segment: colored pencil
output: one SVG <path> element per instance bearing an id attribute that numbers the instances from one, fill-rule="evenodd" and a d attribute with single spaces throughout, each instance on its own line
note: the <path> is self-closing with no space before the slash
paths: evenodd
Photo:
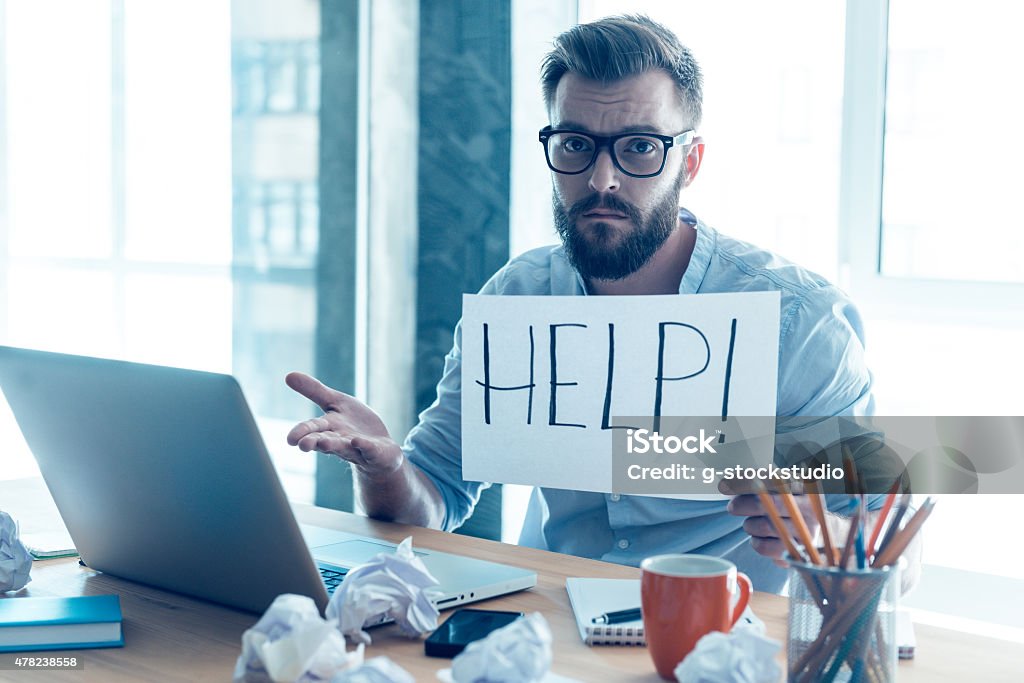
<path id="1" fill-rule="evenodd" d="M 897 492 L 901 483 L 900 479 L 896 479 L 887 496 L 884 505 L 876 522 L 873 531 L 867 544 L 866 549 L 868 556 L 875 555 L 876 544 L 879 539 L 881 530 L 889 513 L 892 508 L 895 501 Z"/>
<path id="2" fill-rule="evenodd" d="M 931 513 L 935 504 L 935 499 L 929 497 L 901 531 L 896 534 L 884 550 L 880 552 L 875 562 L 875 566 L 884 566 L 894 564 L 907 548 Z"/>
<path id="3" fill-rule="evenodd" d="M 860 513 L 856 532 L 855 545 L 855 549 L 857 568 L 862 570 L 866 568 L 867 560 L 866 556 L 867 554 L 864 539 L 864 515 Z"/>
<path id="4" fill-rule="evenodd" d="M 770 494 L 768 493 L 764 483 L 759 480 L 754 480 L 753 485 L 758 496 L 780 538 L 786 547 L 787 551 L 793 559 L 800 561 L 805 561 L 805 557 L 797 548 L 792 539 Z"/>
<path id="5" fill-rule="evenodd" d="M 840 569 L 845 569 L 849 560 L 855 542 L 856 534 L 856 528 L 859 523 L 861 513 L 855 497 L 851 499 L 850 509 L 855 509 L 853 516 L 850 519 L 850 525 L 845 544 L 838 565 Z"/>
<path id="6" fill-rule="evenodd" d="M 876 556 L 884 551 L 891 542 L 893 537 L 899 532 L 899 525 L 909 508 L 912 497 L 910 493 L 905 493 L 901 496 L 900 501 L 895 507 L 895 511 L 887 529 L 880 543 L 876 552 Z"/>
<path id="7" fill-rule="evenodd" d="M 846 445 L 842 445 L 842 455 L 844 475 L 844 479 L 847 485 L 847 493 L 856 494 L 861 492 L 860 484 L 855 462 L 849 449 Z"/>
<path id="8" fill-rule="evenodd" d="M 794 497 L 786 483 L 780 481 L 779 485 L 782 490 L 781 498 L 796 529 L 798 535 L 812 563 L 818 565 L 823 564 L 820 556 L 816 548 L 805 520 L 798 506 Z"/>
<path id="9" fill-rule="evenodd" d="M 818 483 L 813 481 L 809 481 L 804 484 L 811 490 L 810 499 L 813 510 L 820 526 L 826 555 L 826 563 L 830 566 L 835 566 L 838 559 L 837 551 L 833 543 L 831 532 L 828 526 L 823 499 Z"/>

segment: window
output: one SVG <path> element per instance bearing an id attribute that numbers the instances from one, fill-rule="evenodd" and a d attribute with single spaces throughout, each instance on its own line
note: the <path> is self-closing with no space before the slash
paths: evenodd
<path id="1" fill-rule="evenodd" d="M 850 3 L 847 20 L 847 42 L 840 241 L 850 290 L 866 315 L 870 337 L 868 355 L 877 377 L 880 410 L 891 415 L 910 414 L 1021 415 L 1024 401 L 1005 379 L 1024 373 L 1024 363 L 1016 350 L 1024 337 L 1024 288 L 1019 283 L 1019 270 L 1004 265 L 1020 259 L 1020 240 L 1004 185 L 1020 174 L 1012 160 L 1016 136 L 1004 117 L 1020 109 L 1004 84 L 988 75 L 1017 61 L 1011 35 L 1001 40 L 1001 26 L 1013 25 L 1012 8 L 985 2 L 967 12 L 949 2 L 926 4 L 909 0 Z M 985 592 L 998 576 L 1020 581 L 1024 574 L 1012 548 L 1007 548 L 998 523 L 1024 496 L 943 496 L 926 536 L 925 563 L 935 566 L 936 585 L 922 585 L 923 593 L 945 594 L 945 609 L 966 616 L 953 596 Z M 958 118 L 976 154 L 956 172 L 944 173 L 950 167 L 937 146 L 940 128 Z M 1024 621 L 1004 613 L 1000 623 L 1020 629 Z M 984 39 L 974 37 L 973 25 L 985 25 Z"/>
<path id="2" fill-rule="evenodd" d="M 315 318 L 313 276 L 317 245 L 317 114 L 319 105 L 318 4 L 300 0 L 265 7 L 263 3 L 191 0 L 172 4 L 64 1 L 41 3 L 0 1 L 0 275 L 0 343 L 234 373 L 241 381 L 292 499 L 312 502 L 314 458 L 301 456 L 283 442 L 288 426 L 308 416 L 309 406 L 283 386 L 283 375 L 290 369 L 311 369 Z M 0 401 L 0 477 L 31 476 L 36 470 L 5 403 Z"/>
<path id="3" fill-rule="evenodd" d="M 889 9 L 883 180 L 881 271 L 884 276 L 1024 283 L 1024 220 L 1020 217 L 1015 199 L 1024 183 L 1024 170 L 1017 161 L 1024 155 L 1024 140 L 1014 132 L 1024 117 L 1024 94 L 1005 80 L 1003 75 L 1020 72 L 1024 59 L 1017 47 L 1017 28 L 1024 19 L 1024 7 L 992 0 L 973 3 L 966 13 L 961 3 L 890 0 Z"/>

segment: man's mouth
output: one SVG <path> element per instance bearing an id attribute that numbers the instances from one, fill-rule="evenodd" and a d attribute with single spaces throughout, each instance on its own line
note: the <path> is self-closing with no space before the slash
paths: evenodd
<path id="1" fill-rule="evenodd" d="M 584 217 L 597 218 L 624 219 L 628 217 L 625 214 L 611 210 L 601 209 L 597 209 L 583 213 Z"/>

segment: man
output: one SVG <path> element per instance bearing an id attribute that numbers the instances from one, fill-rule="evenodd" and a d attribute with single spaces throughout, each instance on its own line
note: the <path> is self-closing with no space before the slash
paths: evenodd
<path id="1" fill-rule="evenodd" d="M 697 132 L 701 115 L 701 71 L 690 53 L 669 30 L 644 17 L 617 17 L 577 26 L 558 37 L 542 68 L 543 86 L 551 124 L 540 135 L 552 177 L 554 218 L 563 245 L 534 250 L 510 261 L 484 285 L 480 293 L 506 295 L 632 295 L 772 290 L 781 292 L 778 415 L 865 415 L 873 411 L 872 378 L 865 365 L 860 317 L 844 294 L 818 276 L 751 245 L 723 236 L 680 207 L 680 194 L 698 175 L 705 148 Z M 483 485 L 461 479 L 460 389 L 461 325 L 438 387 L 438 397 L 400 448 L 371 408 L 302 374 L 289 374 L 287 384 L 322 407 L 326 415 L 296 425 L 287 439 L 304 450 L 332 453 L 353 463 L 361 502 L 369 516 L 450 530 L 457 528 L 471 513 Z M 684 501 L 538 488 L 531 501 L 521 542 L 550 550 L 635 565 L 646 556 L 669 552 L 693 552 L 725 556 L 750 575 L 759 590 L 778 591 L 786 579 L 777 562 L 785 549 L 755 495 L 738 495 L 727 501 Z M 805 517 L 817 528 L 806 504 Z"/>

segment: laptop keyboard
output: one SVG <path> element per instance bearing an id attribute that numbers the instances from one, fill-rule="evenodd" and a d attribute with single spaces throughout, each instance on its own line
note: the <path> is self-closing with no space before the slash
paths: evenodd
<path id="1" fill-rule="evenodd" d="M 335 590 L 343 580 L 348 571 L 347 569 L 338 566 L 318 564 L 318 568 L 325 585 L 328 594 L 332 595 Z"/>

